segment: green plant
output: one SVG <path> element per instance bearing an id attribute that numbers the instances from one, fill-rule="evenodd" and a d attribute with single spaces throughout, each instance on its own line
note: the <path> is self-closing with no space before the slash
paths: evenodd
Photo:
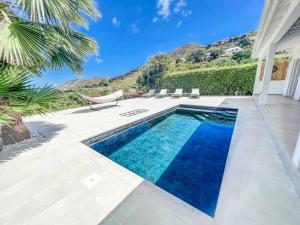
<path id="1" fill-rule="evenodd" d="M 0 61 L 2 66 L 20 66 L 30 71 L 38 72 L 48 67 L 55 69 L 60 69 L 66 66 L 70 67 L 74 72 L 82 72 L 86 56 L 97 53 L 97 45 L 95 41 L 89 37 L 73 29 L 78 26 L 87 27 L 87 17 L 97 18 L 100 15 L 91 0 L 62 0 L 56 1 L 34 0 L 8 0 L 0 3 Z"/>
<path id="2" fill-rule="evenodd" d="M 251 45 L 251 42 L 249 38 L 247 37 L 242 38 L 239 42 L 239 46 L 243 47 Z"/>
<path id="3" fill-rule="evenodd" d="M 191 54 L 187 56 L 187 61 L 193 62 L 194 63 L 198 63 L 204 61 L 206 57 L 206 53 L 205 50 L 198 50 L 191 53 Z"/>
<path id="4" fill-rule="evenodd" d="M 9 67 L 11 68 L 1 68 L 0 71 L 0 123 L 5 124 L 14 123 L 16 118 L 17 118 L 21 115 L 25 115 L 42 114 L 50 109 L 54 110 L 56 108 L 56 104 L 60 102 L 60 93 L 55 89 L 47 85 L 43 87 L 37 87 L 30 84 L 30 80 L 31 76 L 24 70 L 19 69 Z"/>
<path id="5" fill-rule="evenodd" d="M 252 50 L 249 48 L 245 49 L 244 50 L 237 53 L 232 56 L 231 58 L 239 63 L 240 63 L 244 60 L 252 58 L 251 57 Z"/>
<path id="6" fill-rule="evenodd" d="M 221 57 L 217 59 L 212 61 L 210 64 L 210 67 L 220 67 L 233 66 L 239 64 L 236 61 L 231 59 L 232 58 L 225 57 Z"/>
<path id="7" fill-rule="evenodd" d="M 29 115 L 51 111 L 59 105 L 58 100 L 60 96 L 59 92 L 50 86 L 38 87 L 30 84 L 30 79 L 32 74 L 38 74 L 47 68 L 56 69 L 60 69 L 67 66 L 71 68 L 74 72 L 79 73 L 83 70 L 84 63 L 87 56 L 97 53 L 97 43 L 91 38 L 76 30 L 75 28 L 88 26 L 88 18 L 96 18 L 100 15 L 98 11 L 94 6 L 92 0 L 5 0 L 0 2 L 0 117 L 0 138 L 4 139 L 3 143 L 14 143 L 30 137 L 30 133 L 22 121 L 22 115 Z"/>
<path id="8" fill-rule="evenodd" d="M 250 95 L 252 92 L 254 84 L 256 69 L 256 64 L 248 64 L 246 65 L 240 65 L 227 67 L 215 68 L 200 69 L 181 72 L 170 73 L 162 78 L 161 85 L 162 88 L 166 88 L 173 91 L 177 88 L 183 88 L 185 92 L 190 92 L 192 88 L 200 88 L 201 95 L 232 95 L 236 94 L 245 95 Z"/>
<path id="9" fill-rule="evenodd" d="M 211 51 L 210 49 L 209 56 L 209 60 L 214 60 L 218 58 L 219 58 L 220 55 L 220 51 L 217 49 L 212 49 Z"/>
<path id="10" fill-rule="evenodd" d="M 168 55 L 159 53 L 159 54 L 149 58 L 148 62 L 146 66 L 142 68 L 139 79 L 137 80 L 139 88 L 140 87 L 144 86 L 142 85 L 147 85 L 147 86 L 152 88 L 156 88 L 160 86 L 160 82 L 163 76 L 174 67 L 175 67 L 175 61 L 171 58 Z"/>

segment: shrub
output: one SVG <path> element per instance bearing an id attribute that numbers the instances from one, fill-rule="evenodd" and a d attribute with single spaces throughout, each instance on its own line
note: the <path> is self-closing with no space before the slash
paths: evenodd
<path id="1" fill-rule="evenodd" d="M 246 37 L 246 38 L 241 39 L 239 42 L 239 46 L 243 47 L 251 45 L 251 43 L 250 39 Z"/>
<path id="2" fill-rule="evenodd" d="M 190 92 L 192 88 L 200 88 L 201 95 L 233 95 L 237 93 L 241 95 L 251 95 L 254 85 L 256 70 L 256 64 L 249 64 L 245 65 L 241 65 L 228 67 L 218 68 L 213 68 L 193 70 L 183 72 L 179 72 L 171 73 L 164 77 L 161 82 L 161 88 L 166 88 L 173 92 L 177 88 L 183 88 L 185 92 Z"/>
<path id="3" fill-rule="evenodd" d="M 231 58 L 239 63 L 241 63 L 241 61 L 248 59 L 249 59 L 251 58 L 251 54 L 252 50 L 248 48 L 249 49 L 244 49 L 244 51 L 239 52 L 233 55 Z"/>
<path id="4" fill-rule="evenodd" d="M 219 67 L 234 66 L 239 64 L 234 60 L 230 59 L 232 58 L 225 57 L 221 57 L 215 60 L 210 63 L 210 67 Z"/>
<path id="5" fill-rule="evenodd" d="M 206 52 L 204 50 L 200 49 L 200 50 L 195 51 L 191 53 L 187 56 L 187 61 L 195 63 L 198 63 L 204 61 L 206 57 Z"/>
<path id="6" fill-rule="evenodd" d="M 175 65 L 175 61 L 169 56 L 165 54 L 160 53 L 150 58 L 149 58 L 146 66 L 141 70 L 140 77 L 138 80 L 139 84 L 138 86 L 141 87 L 145 84 L 146 84 L 152 88 L 155 88 L 159 86 L 161 78 L 168 72 L 166 71 L 170 71 L 173 69 Z"/>
<path id="7" fill-rule="evenodd" d="M 219 58 L 220 54 L 220 51 L 218 49 L 214 49 L 210 51 L 209 54 L 209 60 L 214 60 L 218 58 Z"/>

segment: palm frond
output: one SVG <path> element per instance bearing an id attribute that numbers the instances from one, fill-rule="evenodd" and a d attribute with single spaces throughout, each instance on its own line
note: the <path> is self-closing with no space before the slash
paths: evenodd
<path id="1" fill-rule="evenodd" d="M 88 56 L 97 53 L 97 43 L 91 38 L 79 32 L 72 30 L 66 32 L 62 29 L 58 27 L 42 25 L 38 26 L 32 24 L 16 21 L 10 23 L 6 22 L 0 25 L 0 29 L 4 32 L 0 32 L 0 61 L 12 65 L 21 65 L 29 69 L 32 68 L 43 68 L 49 66 L 55 69 L 61 69 L 66 66 L 70 67 L 74 72 L 78 73 L 82 71 L 85 60 Z"/>
<path id="2" fill-rule="evenodd" d="M 18 68 L 10 67 L 0 67 L 0 98 L 16 99 L 21 96 L 22 96 L 24 92 L 25 92 L 30 81 L 30 75 L 25 71 Z"/>
<path id="3" fill-rule="evenodd" d="M 61 95 L 59 91 L 52 87 L 53 86 L 46 85 L 43 87 L 37 87 L 34 85 L 32 85 L 27 88 L 26 92 L 24 92 L 23 96 L 19 98 L 20 101 L 25 103 L 28 105 L 36 105 L 44 109 L 48 109 L 51 105 L 51 103 L 56 102 L 57 102 L 61 99 L 60 95 Z"/>
<path id="4" fill-rule="evenodd" d="M 26 67 L 31 67 L 45 64 L 45 47 L 44 45 L 45 41 L 44 37 L 45 33 L 41 28 L 28 23 L 22 22 L 16 20 L 16 21 L 0 23 L 0 56 L 1 56 L 0 60 L 4 63 L 12 65 L 22 65 Z"/>
<path id="5" fill-rule="evenodd" d="M 97 43 L 91 38 L 79 32 L 75 31 L 71 31 L 67 33 L 61 29 L 57 27 L 51 27 L 52 32 L 47 32 L 52 35 L 47 36 L 47 41 L 53 43 L 56 48 L 52 49 L 48 49 L 49 59 L 49 64 L 52 69 L 60 69 L 66 66 L 70 67 L 74 72 L 78 73 L 82 71 L 85 60 L 89 55 L 96 54 L 98 51 Z"/>
<path id="6" fill-rule="evenodd" d="M 30 84 L 31 80 L 30 81 L 31 75 L 26 71 L 20 69 L 16 67 L 0 67 L 0 100 L 5 104 L 0 104 L 0 123 L 4 123 L 4 121 L 9 121 L 14 118 L 14 115 L 19 114 L 26 115 L 39 114 L 43 114 L 49 109 L 55 110 L 61 102 L 61 96 L 60 92 L 51 86 L 47 85 L 43 87 L 38 87 Z"/>
<path id="7" fill-rule="evenodd" d="M 86 17 L 98 18 L 101 15 L 94 5 L 94 2 L 91 0 L 53 0 L 49 1 L 45 0 L 16 0 L 16 4 L 20 5 L 22 9 L 28 13 L 28 16 L 31 22 L 39 23 L 43 24 L 60 25 L 67 28 L 71 24 L 75 24 L 80 25 L 86 27 L 87 25 Z"/>

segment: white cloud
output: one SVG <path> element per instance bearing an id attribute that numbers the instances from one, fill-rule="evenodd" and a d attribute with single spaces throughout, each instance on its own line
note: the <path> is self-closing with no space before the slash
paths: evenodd
<path id="1" fill-rule="evenodd" d="M 120 24 L 120 22 L 117 17 L 113 17 L 112 20 L 112 22 L 113 26 L 118 27 Z"/>
<path id="2" fill-rule="evenodd" d="M 182 21 L 180 21 L 182 20 L 178 21 L 177 26 L 178 27 L 180 27 L 182 25 Z"/>
<path id="3" fill-rule="evenodd" d="M 154 17 L 152 20 L 153 23 L 155 23 L 160 19 L 158 17 Z"/>
<path id="4" fill-rule="evenodd" d="M 173 0 L 158 0 L 157 3 L 158 13 L 157 11 L 158 15 L 162 16 L 163 19 L 167 19 L 169 17 L 170 13 L 170 7 Z"/>
<path id="5" fill-rule="evenodd" d="M 131 27 L 132 33 L 134 34 L 138 34 L 140 30 L 139 29 L 137 25 L 136 24 L 132 24 Z"/>
<path id="6" fill-rule="evenodd" d="M 182 16 L 186 17 L 191 15 L 192 13 L 192 11 L 191 10 L 187 10 L 186 12 L 186 10 L 182 10 L 181 15 L 182 13 Z"/>
<path id="7" fill-rule="evenodd" d="M 161 18 L 168 21 L 171 14 L 171 11 L 174 11 L 174 13 L 178 14 L 184 17 L 190 16 L 192 13 L 192 11 L 190 10 L 186 10 L 185 8 L 187 5 L 187 0 L 157 0 L 157 16 L 152 19 L 153 24 L 154 23 L 156 22 Z M 174 4 L 172 3 L 175 2 Z"/>
<path id="8" fill-rule="evenodd" d="M 174 9 L 175 14 L 176 13 L 179 13 L 187 4 L 186 0 L 179 0 L 176 5 Z"/>
<path id="9" fill-rule="evenodd" d="M 97 57 L 96 56 L 95 60 L 97 64 L 101 64 L 103 61 L 101 58 Z"/>

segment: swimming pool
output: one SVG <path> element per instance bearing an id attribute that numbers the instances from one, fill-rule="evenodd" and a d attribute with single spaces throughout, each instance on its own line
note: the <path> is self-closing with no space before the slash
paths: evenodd
<path id="1" fill-rule="evenodd" d="M 234 127 L 237 111 L 233 109 L 227 109 L 209 108 L 181 105 L 162 113 L 132 124 L 101 135 L 86 142 L 91 148 L 102 154 L 117 163 L 184 201 L 196 208 L 213 217 L 215 212 L 228 152 Z"/>

